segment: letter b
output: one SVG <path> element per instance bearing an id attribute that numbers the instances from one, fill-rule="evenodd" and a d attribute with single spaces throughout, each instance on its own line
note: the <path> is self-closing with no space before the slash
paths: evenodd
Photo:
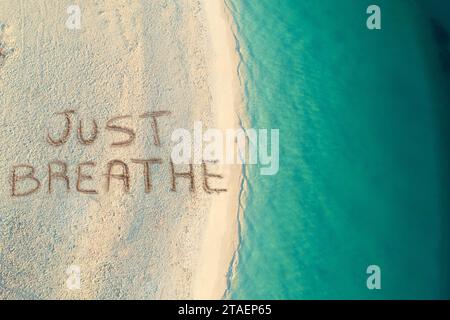
<path id="1" fill-rule="evenodd" d="M 39 189 L 41 184 L 39 180 L 35 176 L 35 170 L 33 166 L 27 165 L 17 165 L 13 167 L 11 184 L 12 186 L 11 195 L 14 197 L 18 197 L 27 196 L 35 192 Z M 30 188 L 26 191 L 20 192 L 17 189 L 17 183 L 24 181 L 28 181 L 26 180 L 34 182 L 34 187 Z M 17 172 L 21 169 L 26 169 L 29 171 L 25 174 L 19 176 Z"/>

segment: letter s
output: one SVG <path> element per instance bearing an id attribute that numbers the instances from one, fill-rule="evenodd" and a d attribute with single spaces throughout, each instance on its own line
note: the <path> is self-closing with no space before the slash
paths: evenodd
<path id="1" fill-rule="evenodd" d="M 129 128 L 116 125 L 113 124 L 115 121 L 132 117 L 128 115 L 129 116 L 120 116 L 113 118 L 109 120 L 108 121 L 106 125 L 106 129 L 109 130 L 123 133 L 128 135 L 129 136 L 127 140 L 124 140 L 119 142 L 115 142 L 111 144 L 111 147 L 118 147 L 130 145 L 134 141 L 135 137 L 135 132 L 131 129 Z"/>

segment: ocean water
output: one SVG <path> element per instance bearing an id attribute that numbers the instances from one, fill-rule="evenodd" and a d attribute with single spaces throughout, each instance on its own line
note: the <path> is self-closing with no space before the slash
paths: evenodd
<path id="1" fill-rule="evenodd" d="M 449 298 L 450 208 L 448 200 L 450 188 L 448 112 L 450 108 L 449 99 L 450 44 L 446 22 L 450 20 L 450 3 L 445 1 L 381 0 L 374 1 L 356 0 L 262 0 L 254 1 L 226 0 L 236 22 L 236 34 L 242 59 L 240 74 L 244 86 L 250 127 L 259 128 L 280 128 L 280 170 L 276 176 L 261 176 L 257 165 L 246 169 L 247 184 L 244 215 L 241 221 L 241 241 L 237 256 L 237 266 L 230 276 L 230 284 L 226 297 L 234 299 L 364 299 Z M 382 30 L 371 31 L 366 28 L 366 8 L 375 2 L 382 8 Z M 366 269 L 371 264 L 381 268 L 381 290 L 368 290 Z"/>

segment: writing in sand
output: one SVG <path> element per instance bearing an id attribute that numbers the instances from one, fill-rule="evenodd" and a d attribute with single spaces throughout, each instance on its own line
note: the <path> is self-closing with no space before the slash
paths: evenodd
<path id="1" fill-rule="evenodd" d="M 53 193 L 57 188 L 67 191 L 74 190 L 79 193 L 86 194 L 97 194 L 101 192 L 108 192 L 113 188 L 118 188 L 126 193 L 130 192 L 131 186 L 130 170 L 136 170 L 143 182 L 142 191 L 147 194 L 152 192 L 155 182 L 151 172 L 165 166 L 168 190 L 175 193 L 180 189 L 193 193 L 197 190 L 196 181 L 201 181 L 201 187 L 205 192 L 210 194 L 226 192 L 227 189 L 211 186 L 218 183 L 223 176 L 213 171 L 211 167 L 215 161 L 204 161 L 197 167 L 191 164 L 180 166 L 174 163 L 169 155 L 166 161 L 158 157 L 144 158 L 130 157 L 126 160 L 120 159 L 112 159 L 101 165 L 103 173 L 94 178 L 93 173 L 99 165 L 94 161 L 89 160 L 80 162 L 75 165 L 70 165 L 62 160 L 51 160 L 43 170 L 45 174 L 45 178 L 39 177 L 37 168 L 30 164 L 16 164 L 12 166 L 10 180 L 12 197 L 23 197 L 32 195 L 39 192 Z M 120 122 L 133 117 L 131 115 L 111 117 L 105 124 L 104 129 L 114 137 L 108 147 L 113 148 L 121 148 L 132 145 L 136 139 L 136 130 Z M 46 135 L 46 141 L 52 147 L 58 148 L 68 143 L 73 131 L 73 117 L 75 111 L 69 110 L 54 115 L 62 118 L 62 131 L 58 134 L 54 133 L 58 130 L 50 129 Z M 161 142 L 159 123 L 172 114 L 168 111 L 157 111 L 143 114 L 138 117 L 149 120 L 153 146 L 161 148 Z M 93 144 L 97 141 L 100 129 L 96 121 L 92 120 L 90 131 L 87 135 L 80 119 L 76 130 L 77 142 L 83 146 L 88 146 Z M 186 186 L 176 186 L 182 183 Z"/>

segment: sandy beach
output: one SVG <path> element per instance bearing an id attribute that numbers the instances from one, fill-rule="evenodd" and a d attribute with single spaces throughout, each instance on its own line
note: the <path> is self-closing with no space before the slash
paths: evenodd
<path id="1" fill-rule="evenodd" d="M 230 260 L 237 247 L 238 235 L 238 208 L 241 183 L 241 167 L 237 165 L 223 165 L 221 170 L 228 179 L 228 192 L 212 200 L 210 214 L 204 234 L 200 265 L 196 274 L 194 285 L 193 297 L 199 299 L 218 298 L 222 296 L 227 285 L 227 279 L 226 275 L 230 266 Z M 235 41 L 232 32 L 232 17 L 227 11 L 223 1 L 203 1 L 205 9 L 208 29 L 212 36 L 210 46 L 212 59 L 210 61 L 210 79 L 216 128 L 223 130 L 231 128 L 239 128 L 239 118 L 242 112 L 242 98 L 237 69 L 239 64 Z"/>
<path id="2" fill-rule="evenodd" d="M 221 299 L 226 289 L 229 265 L 237 244 L 237 216 L 241 178 L 241 165 L 213 165 L 209 170 L 224 177 L 210 182 L 228 191 L 219 193 L 205 193 L 205 178 L 200 165 L 193 165 L 192 176 L 175 176 L 170 161 L 172 131 L 178 128 L 192 129 L 194 122 L 201 121 L 205 127 L 223 129 L 238 128 L 242 102 L 237 71 L 238 60 L 232 30 L 232 21 L 222 0 L 177 1 L 159 0 L 155 1 L 109 0 L 81 1 L 76 9 L 70 0 L 6 1 L 0 2 L 0 115 L 2 122 L 0 133 L 3 149 L 0 159 L 0 299 Z M 34 179 L 29 178 L 20 186 L 30 189 L 38 180 L 39 188 L 28 196 L 14 196 L 14 176 L 10 173 L 18 165 L 32 166 Z M 152 168 L 152 181 L 144 180 L 142 159 L 161 159 Z M 69 286 L 73 269 L 79 278 L 78 288 Z M 191 167 L 182 165 L 175 168 L 178 173 L 186 173 Z M 55 139 L 65 133 L 67 128 L 67 139 Z M 50 183 L 51 170 L 56 173 Z"/>

